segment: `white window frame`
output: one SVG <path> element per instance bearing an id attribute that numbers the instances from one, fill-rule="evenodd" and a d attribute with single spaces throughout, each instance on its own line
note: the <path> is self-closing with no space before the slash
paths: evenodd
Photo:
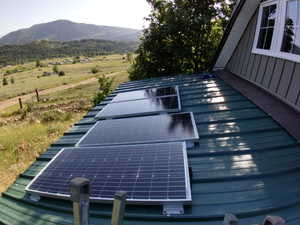
<path id="1" fill-rule="evenodd" d="M 290 0 L 269 0 L 261 3 L 260 5 L 257 23 L 255 37 L 252 49 L 252 53 L 257 54 L 275 57 L 297 62 L 300 63 L 300 55 L 295 54 L 291 53 L 282 52 L 281 47 L 283 39 L 285 27 L 285 20 L 286 16 L 287 2 Z M 267 6 L 274 5 L 273 4 L 277 5 L 276 10 L 277 8 L 274 30 L 271 47 L 269 50 L 265 49 L 261 49 L 257 48 L 257 45 L 260 32 L 261 22 L 262 18 L 263 8 Z M 299 11 L 299 15 L 300 17 L 300 13 Z"/>

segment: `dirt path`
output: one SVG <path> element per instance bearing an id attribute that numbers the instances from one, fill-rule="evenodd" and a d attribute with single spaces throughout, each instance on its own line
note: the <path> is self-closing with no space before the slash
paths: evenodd
<path id="1" fill-rule="evenodd" d="M 92 78 L 90 79 L 89 79 L 76 83 L 69 84 L 53 88 L 42 90 L 44 91 L 39 91 L 40 96 L 41 95 L 48 94 L 63 90 L 73 88 L 80 85 L 87 84 L 97 81 L 97 78 Z M 23 102 L 30 99 L 34 96 L 35 96 L 35 91 L 34 93 L 30 93 L 25 95 L 15 97 L 4 101 L 0 102 L 0 111 L 6 108 L 14 105 L 18 103 L 18 98 L 21 98 Z M 108 75 L 112 75 L 114 74 L 110 74 Z"/>

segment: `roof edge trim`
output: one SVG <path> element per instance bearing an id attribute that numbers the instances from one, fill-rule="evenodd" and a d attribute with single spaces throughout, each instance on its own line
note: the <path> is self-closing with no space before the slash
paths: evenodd
<path id="1" fill-rule="evenodd" d="M 225 68 L 225 67 L 230 59 L 240 40 L 249 23 L 261 1 L 259 0 L 241 0 L 234 11 L 230 20 L 226 28 L 223 36 L 220 43 L 216 54 L 213 63 L 213 70 L 217 70 Z"/>

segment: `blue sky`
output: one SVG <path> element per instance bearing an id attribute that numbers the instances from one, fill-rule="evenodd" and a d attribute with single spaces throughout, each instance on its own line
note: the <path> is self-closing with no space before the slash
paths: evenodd
<path id="1" fill-rule="evenodd" d="M 48 22 L 60 19 L 65 19 L 77 22 L 88 23 L 100 25 L 107 25 L 142 29 L 147 23 L 142 19 L 150 13 L 150 7 L 145 0 L 64 0 L 0 0 L 0 37 L 10 32 L 23 28 L 27 28 L 35 24 Z"/>

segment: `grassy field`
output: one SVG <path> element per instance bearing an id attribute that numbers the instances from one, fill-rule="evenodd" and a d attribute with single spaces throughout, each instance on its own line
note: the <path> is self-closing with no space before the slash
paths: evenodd
<path id="1" fill-rule="evenodd" d="M 16 106 L 11 107 L 0 113 L 0 193 L 4 191 L 15 180 L 17 176 L 25 170 L 29 165 L 35 161 L 36 157 L 45 151 L 49 145 L 57 139 L 77 121 L 81 119 L 91 107 L 91 101 L 98 88 L 98 82 L 91 83 L 79 86 L 52 94 L 41 96 L 42 101 L 39 103 L 28 102 L 22 111 Z M 113 72 L 120 71 L 112 75 L 107 75 L 114 78 L 113 86 L 115 87 L 120 83 L 128 80 L 128 74 L 124 71 L 126 64 L 122 62 L 120 56 L 110 56 L 111 62 L 107 61 L 101 61 L 101 63 L 94 63 L 93 65 L 98 64 L 102 64 L 101 68 L 107 72 Z M 85 77 L 78 74 L 85 71 L 86 77 L 92 65 L 70 65 L 69 72 L 79 77 Z M 64 70 L 68 72 L 68 66 L 63 66 Z M 79 72 L 74 68 L 78 68 Z M 54 84 L 58 81 L 53 81 Z"/>
<path id="2" fill-rule="evenodd" d="M 22 65 L 0 68 L 0 101 L 21 95 L 33 92 L 35 89 L 42 90 L 67 84 L 74 83 L 104 74 L 127 71 L 129 64 L 126 60 L 124 60 L 122 55 L 111 55 L 109 56 L 101 56 L 93 58 L 88 62 L 72 64 L 58 65 L 58 69 L 65 72 L 66 76 L 58 76 L 57 74 L 53 74 L 50 76 L 42 76 L 44 72 L 52 72 L 53 66 L 48 64 L 51 62 L 62 62 L 64 59 L 55 59 L 43 61 L 41 63 L 48 66 L 36 68 L 35 63 L 30 63 Z M 6 75 L 5 75 L 8 70 L 13 70 L 18 69 L 24 71 Z M 91 71 L 96 65 L 99 71 L 97 74 L 93 74 Z M 9 85 L 3 85 L 2 82 L 4 75 L 7 79 Z M 12 85 L 11 78 L 15 81 Z"/>

